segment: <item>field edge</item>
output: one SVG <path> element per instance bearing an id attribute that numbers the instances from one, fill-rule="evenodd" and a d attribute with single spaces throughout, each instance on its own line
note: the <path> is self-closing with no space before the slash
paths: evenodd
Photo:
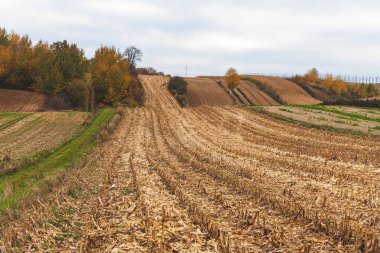
<path id="1" fill-rule="evenodd" d="M 27 204 L 33 196 L 42 194 L 50 191 L 51 185 L 58 177 L 63 175 L 69 169 L 83 161 L 97 145 L 96 137 L 108 122 L 110 122 L 117 112 L 117 109 L 106 109 L 99 111 L 88 125 L 84 129 L 74 136 L 57 147 L 39 153 L 30 159 L 25 159 L 23 164 L 16 170 L 5 173 L 0 176 L 0 222 L 1 222 L 3 214 L 14 209 L 23 204 Z"/>

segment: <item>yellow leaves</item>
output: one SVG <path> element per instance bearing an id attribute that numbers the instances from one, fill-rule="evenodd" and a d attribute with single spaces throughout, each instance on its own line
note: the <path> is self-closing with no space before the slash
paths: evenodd
<path id="1" fill-rule="evenodd" d="M 9 64 L 9 62 L 11 57 L 10 53 L 10 50 L 7 50 L 9 49 L 3 46 L 0 46 L 0 76 L 6 75 Z"/>
<path id="2" fill-rule="evenodd" d="M 303 79 L 304 82 L 317 83 L 319 82 L 319 74 L 317 69 L 315 68 L 310 69 L 306 74 L 305 74 Z"/>
<path id="3" fill-rule="evenodd" d="M 100 100 L 104 98 L 107 102 L 113 103 L 121 100 L 127 96 L 129 92 L 128 88 L 133 81 L 133 77 L 129 74 L 129 65 L 127 59 L 117 50 L 113 47 L 105 47 L 103 46 L 96 51 L 95 56 L 92 67 L 92 74 L 95 88 L 97 89 L 97 96 Z"/>
<path id="4" fill-rule="evenodd" d="M 235 68 L 230 68 L 226 73 L 224 80 L 226 84 L 230 90 L 236 88 L 240 83 L 240 78 Z"/>
<path id="5" fill-rule="evenodd" d="M 339 77 L 335 77 L 331 74 L 327 74 L 325 79 L 320 84 L 332 90 L 337 94 L 341 94 L 347 92 L 348 88 L 348 86 L 346 82 L 344 81 Z"/>
<path id="6" fill-rule="evenodd" d="M 302 81 L 307 83 L 311 83 L 320 84 L 328 88 L 338 94 L 346 93 L 348 90 L 348 86 L 346 82 L 341 78 L 339 77 L 335 77 L 331 74 L 327 74 L 323 80 L 320 79 L 319 73 L 317 69 L 316 68 L 312 68 L 303 76 Z"/>

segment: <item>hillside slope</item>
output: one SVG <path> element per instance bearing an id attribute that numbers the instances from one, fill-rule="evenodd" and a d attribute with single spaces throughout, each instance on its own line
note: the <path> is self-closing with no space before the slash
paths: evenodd
<path id="1" fill-rule="evenodd" d="M 318 104 L 322 102 L 314 98 L 306 92 L 306 91 L 296 84 L 285 79 L 276 77 L 258 76 L 249 76 L 249 78 L 259 81 L 266 84 L 278 94 L 281 98 L 284 103 L 289 104 L 302 104 L 307 105 Z"/>
<path id="2" fill-rule="evenodd" d="M 275 100 L 266 93 L 258 88 L 256 84 L 243 80 L 242 79 L 241 83 L 238 88 L 253 104 L 254 105 L 279 105 L 279 102 Z"/>
<path id="3" fill-rule="evenodd" d="M 239 99 L 244 102 L 245 105 L 279 105 L 279 102 L 274 99 L 271 97 L 266 93 L 258 88 L 257 85 L 251 82 L 245 80 L 241 80 L 240 85 L 236 88 L 234 93 L 239 96 Z M 218 79 L 218 81 L 224 85 L 226 87 L 227 87 L 223 80 L 222 79 Z"/>
<path id="4" fill-rule="evenodd" d="M 233 100 L 214 80 L 207 78 L 186 78 L 188 85 L 188 92 L 189 102 L 190 106 L 203 106 L 201 105 L 218 106 L 230 105 L 235 104 Z"/>
<path id="5" fill-rule="evenodd" d="M 334 94 L 334 92 L 325 87 L 321 85 L 310 83 L 306 83 L 302 84 L 298 84 L 313 97 L 318 100 L 322 101 L 323 102 L 334 102 L 334 101 L 343 99 L 341 96 Z"/>

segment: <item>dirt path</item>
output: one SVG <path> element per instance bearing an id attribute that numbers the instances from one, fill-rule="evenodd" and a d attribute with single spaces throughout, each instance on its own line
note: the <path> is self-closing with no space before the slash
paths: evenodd
<path id="1" fill-rule="evenodd" d="M 128 109 L 121 125 L 113 138 L 104 149 L 104 153 L 87 170 L 79 171 L 81 195 L 67 197 L 64 190 L 50 207 L 38 207 L 22 215 L 23 219 L 14 223 L 10 233 L 22 251 L 34 252 L 44 250 L 74 252 L 354 252 L 355 248 L 363 252 L 379 252 L 380 190 L 377 183 L 380 179 L 380 144 L 373 140 L 346 136 L 289 125 L 236 106 L 218 107 L 180 108 L 175 100 L 166 90 L 167 77 L 142 77 L 146 101 L 144 108 Z M 33 227 L 24 225 L 29 220 L 34 220 Z M 43 208 L 44 216 L 39 213 Z"/>

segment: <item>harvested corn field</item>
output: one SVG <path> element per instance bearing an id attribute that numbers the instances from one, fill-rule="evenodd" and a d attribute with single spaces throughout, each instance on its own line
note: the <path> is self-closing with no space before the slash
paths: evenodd
<path id="1" fill-rule="evenodd" d="M 0 89 L 0 112 L 31 112 L 41 110 L 46 99 L 45 95 L 39 93 L 27 91 L 16 90 Z"/>
<path id="2" fill-rule="evenodd" d="M 283 103 L 288 104 L 302 104 L 307 105 L 318 104 L 322 102 L 314 98 L 310 95 L 302 88 L 296 84 L 285 79 L 277 77 L 259 76 L 249 76 L 249 78 L 259 81 L 268 86 L 280 97 Z"/>
<path id="3" fill-rule="evenodd" d="M 52 198 L 49 205 L 42 203 L 25 212 L 25 217 L 13 222 L 8 230 L 4 230 L 10 245 L 14 245 L 19 251 L 47 251 L 113 252 L 379 252 L 380 204 L 378 183 L 380 179 L 380 143 L 374 139 L 355 137 L 301 127 L 278 121 L 256 112 L 235 106 L 215 107 L 180 108 L 166 88 L 167 78 L 146 76 L 141 78 L 145 91 L 145 107 L 126 110 L 122 123 L 111 141 L 99 150 L 94 162 L 73 176 L 75 184 L 63 187 Z M 28 225 L 32 219 L 33 226 Z"/>
<path id="4" fill-rule="evenodd" d="M 7 121 L 3 123 L 0 120 L 0 158 L 8 156 L 12 159 L 16 159 L 33 155 L 42 150 L 56 146 L 80 131 L 81 128 L 88 115 L 87 113 L 75 112 L 43 112 L 39 113 L 10 113 L 4 114 Z"/>
<path id="5" fill-rule="evenodd" d="M 190 106 L 200 106 L 202 105 L 217 106 L 231 105 L 235 103 L 232 98 L 213 80 L 208 78 L 186 78 L 188 85 L 187 87 L 188 91 L 189 102 Z"/>

